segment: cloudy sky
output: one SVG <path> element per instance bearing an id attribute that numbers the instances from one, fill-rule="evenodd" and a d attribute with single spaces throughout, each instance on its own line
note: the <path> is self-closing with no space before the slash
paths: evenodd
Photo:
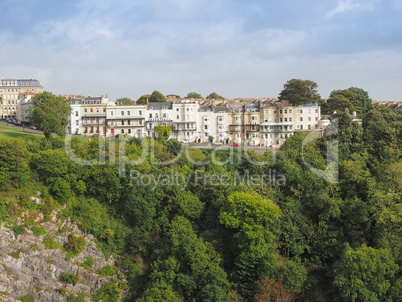
<path id="1" fill-rule="evenodd" d="M 402 0 L 281 0 L 141 0 L 0 0 L 0 74 L 8 78 L 38 78 L 46 89 L 57 94 L 84 94 L 99 95 L 108 93 L 112 99 L 123 97 L 137 98 L 156 89 L 165 94 L 176 94 L 184 96 L 192 90 L 205 96 L 212 92 L 216 92 L 228 98 L 245 97 L 277 97 L 287 80 L 295 78 L 317 81 L 320 95 L 326 99 L 333 89 L 342 89 L 354 86 L 366 89 L 374 100 L 402 100 Z"/>

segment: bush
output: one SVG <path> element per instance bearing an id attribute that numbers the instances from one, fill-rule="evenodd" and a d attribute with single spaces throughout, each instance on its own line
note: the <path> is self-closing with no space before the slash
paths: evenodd
<path id="1" fill-rule="evenodd" d="M 68 240 L 64 246 L 64 250 L 66 251 L 69 256 L 74 257 L 81 253 L 84 248 L 86 247 L 86 243 L 83 237 L 77 237 L 72 233 L 68 235 Z"/>
<path id="2" fill-rule="evenodd" d="M 21 225 L 17 226 L 14 226 L 12 229 L 14 233 L 15 238 L 17 239 L 18 235 L 23 234 L 27 233 L 26 232 L 25 227 Z"/>
<path id="3" fill-rule="evenodd" d="M 112 279 L 114 280 L 104 283 L 102 286 L 97 292 L 97 294 L 93 296 L 93 300 L 96 301 L 112 302 L 116 302 L 119 301 L 120 294 L 121 290 L 118 288 L 117 284 L 118 280 L 116 279 Z"/>
<path id="4" fill-rule="evenodd" d="M 63 274 L 62 278 L 62 282 L 63 281 L 70 284 L 75 285 L 78 283 L 79 277 L 78 275 L 72 272 L 67 271 Z"/>
<path id="5" fill-rule="evenodd" d="M 94 262 L 94 260 L 92 256 L 88 256 L 84 258 L 86 259 L 82 264 L 81 262 L 80 266 L 87 269 L 92 269 Z"/>
<path id="6" fill-rule="evenodd" d="M 38 236 L 45 235 L 46 233 L 46 229 L 43 227 L 34 226 L 31 228 L 31 232 L 32 231 L 34 236 Z"/>
<path id="7" fill-rule="evenodd" d="M 101 268 L 98 272 L 99 276 L 102 277 L 111 276 L 115 275 L 117 270 L 116 267 L 109 265 L 105 265 L 105 266 Z"/>
<path id="8" fill-rule="evenodd" d="M 22 302 L 35 302 L 34 296 L 33 296 L 29 294 L 26 295 L 18 299 Z"/>
<path id="9" fill-rule="evenodd" d="M 43 243 L 46 249 L 62 249 L 61 245 L 55 241 L 54 240 L 54 239 L 49 236 L 45 236 Z"/>

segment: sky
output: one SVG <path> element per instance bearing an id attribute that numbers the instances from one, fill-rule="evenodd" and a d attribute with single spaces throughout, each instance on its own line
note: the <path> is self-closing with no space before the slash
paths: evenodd
<path id="1" fill-rule="evenodd" d="M 280 0 L 141 0 L 0 0 L 0 75 L 6 78 L 35 78 L 41 81 L 45 90 L 58 94 L 76 94 L 96 96 L 108 94 L 111 99 L 126 97 L 134 99 L 157 90 L 165 94 L 176 94 L 183 97 L 189 92 L 196 92 L 205 97 L 213 91 L 227 98 L 277 97 L 287 81 L 294 78 L 315 81 L 322 97 L 327 98 L 332 90 L 358 87 L 368 91 L 371 99 L 387 101 L 402 100 L 402 0 Z"/>

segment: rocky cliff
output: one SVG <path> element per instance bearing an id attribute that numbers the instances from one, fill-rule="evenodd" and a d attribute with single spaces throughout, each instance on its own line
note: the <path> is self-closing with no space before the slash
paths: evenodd
<path id="1" fill-rule="evenodd" d="M 114 267 L 115 261 L 112 257 L 106 259 L 96 245 L 96 239 L 91 235 L 83 233 L 76 224 L 71 222 L 69 218 L 59 219 L 55 211 L 45 223 L 43 215 L 39 213 L 32 217 L 32 213 L 25 212 L 18 219 L 0 224 L 0 301 L 20 301 L 21 297 L 26 301 L 65 301 L 70 296 L 79 296 L 89 302 L 92 296 L 100 300 L 104 294 L 119 300 L 124 293 L 126 285 L 123 274 Z M 73 244 L 77 237 L 80 241 L 81 249 Z"/>

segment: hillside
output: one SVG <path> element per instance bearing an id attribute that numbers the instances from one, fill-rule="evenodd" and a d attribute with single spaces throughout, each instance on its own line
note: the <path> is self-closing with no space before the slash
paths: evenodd
<path id="1" fill-rule="evenodd" d="M 345 114 L 338 114 L 337 130 L 312 139 L 300 132 L 288 137 L 279 152 L 259 154 L 242 148 L 220 149 L 197 149 L 177 142 L 119 136 L 111 140 L 97 139 L 86 140 L 72 139 L 70 148 L 62 138 L 0 139 L 0 251 L 1 299 L 21 298 L 25 301 L 82 301 L 86 299 L 96 301 L 257 301 L 402 301 L 402 111 L 379 108 L 366 112 L 361 126 Z"/>
<path id="2" fill-rule="evenodd" d="M 114 268 L 115 260 L 112 256 L 106 259 L 102 253 L 96 246 L 96 239 L 92 235 L 83 233 L 69 218 L 57 218 L 57 212 L 53 210 L 49 220 L 45 222 L 44 215 L 40 213 L 34 215 L 28 212 L 24 212 L 14 221 L 0 224 L 0 301 L 20 301 L 24 296 L 27 302 L 30 296 L 35 301 L 63 301 L 69 297 L 82 297 L 89 302 L 91 297 L 95 298 L 105 296 L 103 292 L 111 293 L 117 297 L 122 294 L 119 288 L 123 286 L 125 282 L 123 274 Z M 77 255 L 67 246 L 71 242 L 71 235 L 83 240 L 83 248 L 76 251 Z M 104 272 L 111 268 L 108 276 L 103 276 Z"/>

